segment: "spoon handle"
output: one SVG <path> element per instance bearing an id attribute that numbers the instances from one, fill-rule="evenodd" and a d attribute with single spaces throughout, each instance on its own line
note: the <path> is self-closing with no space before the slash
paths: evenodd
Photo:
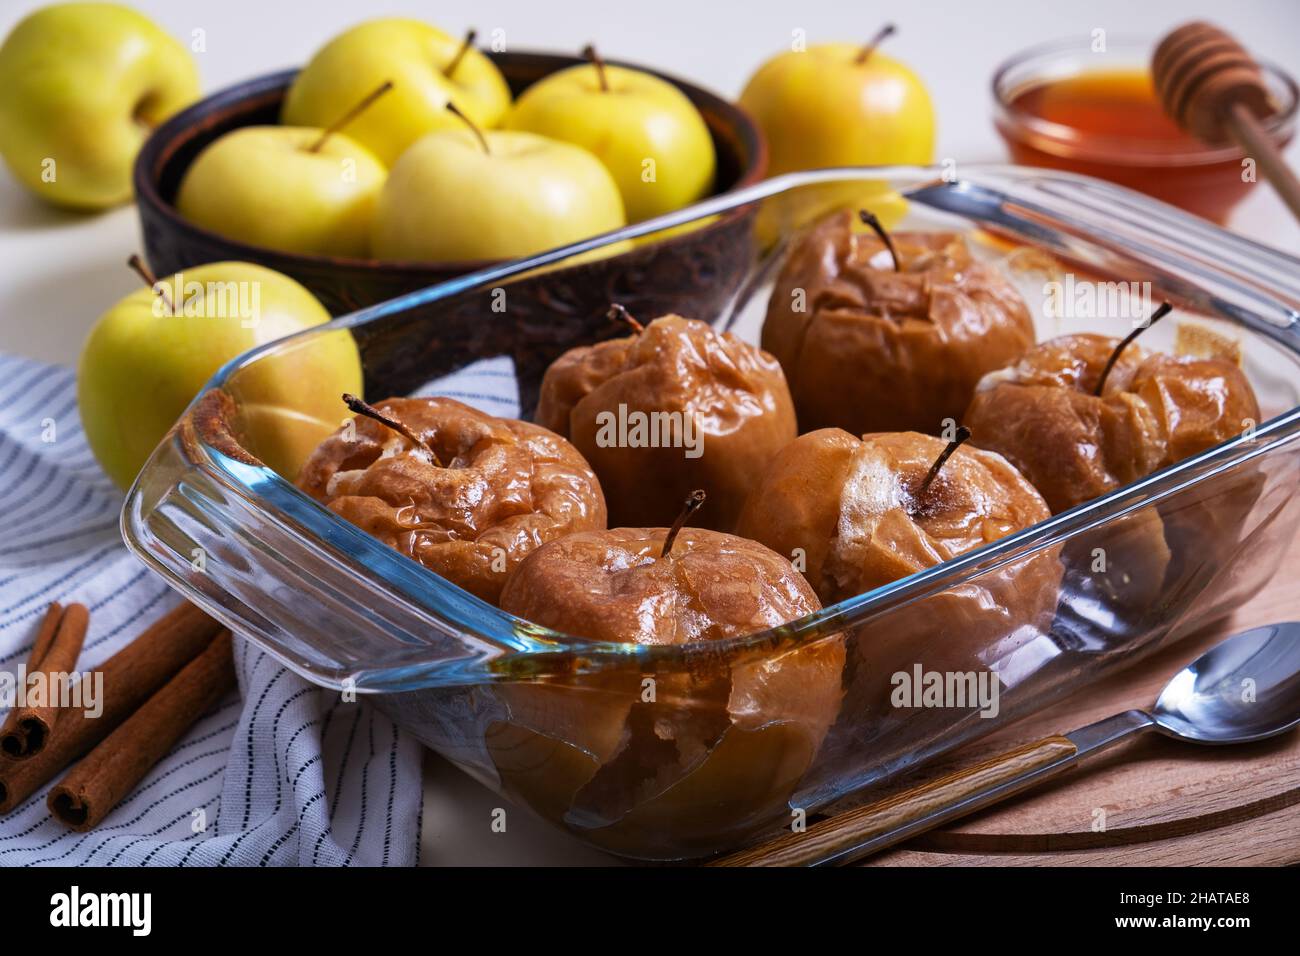
<path id="1" fill-rule="evenodd" d="M 1054 735 L 1017 748 L 874 803 L 839 814 L 799 832 L 791 832 L 758 847 L 743 850 L 711 862 L 712 866 L 807 866 L 848 863 L 881 850 L 917 834 L 952 821 L 1034 785 L 1073 766 L 1082 755 L 1095 752 L 1153 724 L 1150 717 L 1139 711 L 1129 711 L 1077 730 L 1069 735 Z"/>
<path id="2" fill-rule="evenodd" d="M 968 813 L 1073 765 L 1078 749 L 1067 737 L 1056 735 L 1031 743 L 877 802 L 839 814 L 800 833 L 790 832 L 767 844 L 727 856 L 713 865 L 738 866 L 806 866 L 849 862 Z"/>

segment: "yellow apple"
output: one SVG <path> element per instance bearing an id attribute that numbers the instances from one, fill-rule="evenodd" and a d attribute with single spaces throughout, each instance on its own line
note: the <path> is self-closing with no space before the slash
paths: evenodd
<path id="1" fill-rule="evenodd" d="M 920 79 L 907 67 L 875 49 L 859 63 L 862 46 L 848 43 L 827 43 L 781 54 L 765 62 L 749 81 L 740 97 L 740 105 L 750 113 L 768 138 L 770 175 L 805 169 L 861 165 L 929 164 L 933 158 L 935 119 L 930 97 Z"/>
<path id="2" fill-rule="evenodd" d="M 463 42 L 426 23 L 414 19 L 387 18 L 361 24 L 336 37 L 316 53 L 290 86 L 282 110 L 281 121 L 287 125 L 326 127 L 348 106 L 387 80 L 393 83 L 392 92 L 348 126 L 350 135 L 373 151 L 390 168 L 406 148 L 431 131 L 456 128 L 459 122 L 445 109 L 449 101 L 481 128 L 497 126 L 511 104 L 508 84 L 491 60 L 472 47 L 462 51 Z M 443 71 L 454 62 L 456 67 L 450 77 Z"/>
<path id="3" fill-rule="evenodd" d="M 177 209 L 188 219 L 226 237 L 286 252 L 366 258 L 375 204 L 388 172 L 372 152 L 344 133 L 334 132 L 323 138 L 322 129 L 259 126 L 235 129 L 209 144 L 188 168 L 177 193 Z"/>
<path id="4" fill-rule="evenodd" d="M 288 277 L 255 264 L 220 261 L 161 279 L 154 289 L 142 288 L 122 299 L 98 320 L 84 346 L 78 369 L 78 404 L 87 439 L 98 461 L 118 485 L 126 489 L 160 441 L 206 382 L 225 362 L 260 344 L 329 320 L 329 314 L 307 290 Z M 291 479 L 313 447 L 339 424 L 340 393 L 360 393 L 362 379 L 359 355 L 349 332 L 337 331 L 314 338 L 240 372 L 231 390 L 237 392 L 249 449 L 274 470 Z"/>
<path id="5" fill-rule="evenodd" d="M 712 188 L 717 162 L 709 130 L 698 110 L 676 86 L 642 71 L 596 63 L 566 68 L 533 84 L 521 96 L 505 120 L 506 128 L 532 132 L 581 146 L 596 155 L 610 171 L 619 188 L 629 221 L 638 221 L 670 212 L 703 198 Z"/>
<path id="6" fill-rule="evenodd" d="M 934 160 L 935 112 L 925 86 L 909 68 L 868 45 L 830 42 L 780 54 L 764 63 L 747 83 L 739 101 L 763 130 L 769 145 L 769 175 L 827 167 L 881 165 L 928 165 Z M 770 242 L 775 233 L 802 225 L 834 208 L 853 205 L 872 209 L 887 228 L 897 223 L 906 210 L 906 202 L 885 183 L 844 183 L 809 186 L 764 205 L 760 218 L 759 235 Z"/>
<path id="7" fill-rule="evenodd" d="M 524 132 L 487 130 L 480 135 L 464 129 L 430 134 L 410 148 L 393 167 L 377 204 L 372 242 L 374 256 L 385 259 L 441 261 L 494 260 L 521 257 L 621 227 L 626 224 L 620 194 L 609 172 L 594 155 L 575 145 Z"/>
<path id="8" fill-rule="evenodd" d="M 131 175 L 135 156 L 151 129 L 198 97 L 199 87 L 195 65 L 184 46 L 136 11 L 111 3 L 66 3 L 39 9 L 19 22 L 0 46 L 0 152 L 16 178 L 34 194 L 55 204 L 82 209 L 104 209 L 128 201 L 132 196 Z"/>

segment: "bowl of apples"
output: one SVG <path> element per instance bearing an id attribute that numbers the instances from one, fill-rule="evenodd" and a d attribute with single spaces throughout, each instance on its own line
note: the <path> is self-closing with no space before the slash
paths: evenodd
<path id="1" fill-rule="evenodd" d="M 621 228 L 761 180 L 768 152 L 762 134 L 742 109 L 701 88 L 642 68 L 603 60 L 591 47 L 581 57 L 524 51 L 490 52 L 416 20 L 388 19 L 361 24 L 325 44 L 304 68 L 263 76 L 213 94 L 171 118 L 154 132 L 139 154 L 133 176 L 147 259 L 159 275 L 215 261 L 248 260 L 290 276 L 309 288 L 335 316 L 489 266 Z M 470 334 L 481 314 L 440 315 L 437 334 L 450 340 L 485 339 L 485 350 L 509 351 L 517 329 L 546 325 L 565 346 L 613 333 L 605 314 L 613 297 L 648 315 L 673 311 L 682 300 L 714 302 L 720 312 L 750 266 L 754 209 L 750 206 L 693 226 L 621 243 L 591 258 L 515 284 L 489 338 Z"/>

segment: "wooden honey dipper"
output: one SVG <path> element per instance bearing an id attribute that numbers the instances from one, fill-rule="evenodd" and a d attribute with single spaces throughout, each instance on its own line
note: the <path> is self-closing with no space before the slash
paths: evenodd
<path id="1" fill-rule="evenodd" d="M 1185 24 L 1167 35 L 1155 49 L 1151 69 L 1155 87 L 1165 111 L 1188 133 L 1214 146 L 1235 140 L 1257 164 L 1297 218 L 1300 219 L 1300 182 L 1284 162 L 1276 144 L 1262 124 L 1275 110 L 1258 63 L 1232 36 L 1205 21 Z"/>

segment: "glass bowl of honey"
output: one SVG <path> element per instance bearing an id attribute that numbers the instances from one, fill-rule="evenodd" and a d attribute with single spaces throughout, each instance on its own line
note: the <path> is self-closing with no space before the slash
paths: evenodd
<path id="1" fill-rule="evenodd" d="M 1220 223 L 1256 184 L 1254 165 L 1237 144 L 1209 145 L 1184 132 L 1166 115 L 1155 92 L 1149 68 L 1155 39 L 1107 37 L 1099 32 L 1095 36 L 1059 41 L 1031 48 L 1007 60 L 994 74 L 995 122 L 1016 163 L 1067 170 L 1116 182 Z M 1294 132 L 1298 98 L 1295 80 L 1279 69 L 1265 62 L 1262 67 L 1274 109 L 1264 126 L 1281 145 L 1289 142 Z"/>

